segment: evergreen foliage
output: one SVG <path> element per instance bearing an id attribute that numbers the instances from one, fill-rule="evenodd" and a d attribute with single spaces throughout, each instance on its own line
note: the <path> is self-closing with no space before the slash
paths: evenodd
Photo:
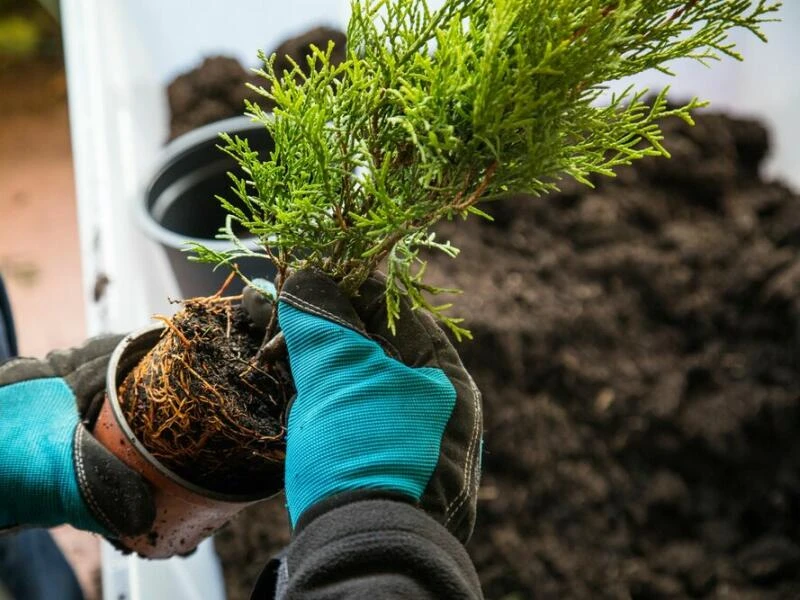
<path id="1" fill-rule="evenodd" d="M 513 192 L 540 195 L 556 188 L 560 178 L 571 177 L 590 186 L 590 175 L 613 176 L 615 168 L 649 155 L 668 156 L 658 122 L 672 116 L 691 122 L 691 111 L 705 104 L 696 98 L 677 108 L 666 104 L 667 89 L 645 103 L 646 90 L 631 87 L 605 99 L 606 83 L 655 68 L 668 74 L 671 61 L 688 57 L 707 64 L 726 56 L 741 58 L 726 34 L 734 28 L 744 28 L 764 40 L 761 25 L 773 19 L 782 2 L 771 0 L 447 0 L 439 10 L 430 10 L 425 0 L 354 0 L 349 24 L 347 59 L 337 66 L 330 63 L 332 47 L 315 49 L 304 74 L 299 64 L 290 72 L 274 72 L 274 58 L 262 54 L 264 85 L 257 90 L 276 104 L 272 114 L 248 103 L 248 113 L 264 124 L 276 144 L 269 156 L 260 156 L 242 139 L 224 136 L 226 151 L 237 160 L 245 175 L 232 177 L 236 201 L 221 199 L 230 216 L 220 235 L 237 243 L 237 249 L 222 254 L 196 245 L 197 259 L 232 266 L 239 257 L 256 253 L 273 262 L 282 276 L 289 269 L 316 267 L 338 279 L 351 294 L 379 264 L 388 274 L 388 318 L 391 325 L 397 317 L 399 296 L 408 295 L 414 307 L 429 309 L 459 336 L 469 335 L 447 311 L 449 305 L 435 305 L 431 295 L 441 291 L 425 283 L 424 251 L 433 248 L 454 256 L 459 252 L 446 241 L 437 240 L 430 229 L 437 221 L 476 214 L 486 217 L 477 204 Z M 233 231 L 242 227 L 260 240 L 261 250 L 254 253 Z"/>

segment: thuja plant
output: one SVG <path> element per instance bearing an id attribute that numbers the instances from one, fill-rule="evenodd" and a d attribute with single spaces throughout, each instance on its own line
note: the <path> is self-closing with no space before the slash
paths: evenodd
<path id="1" fill-rule="evenodd" d="M 669 73 L 672 62 L 686 57 L 708 64 L 726 56 L 740 59 L 727 33 L 742 27 L 763 39 L 762 24 L 774 18 L 781 2 L 767 0 L 447 0 L 435 11 L 423 0 L 355 0 L 348 28 L 346 60 L 332 63 L 333 46 L 313 49 L 305 64 L 277 73 L 274 58 L 261 55 L 263 84 L 256 89 L 274 108 L 269 112 L 250 102 L 247 111 L 269 131 L 275 147 L 266 157 L 253 150 L 244 138 L 224 136 L 224 150 L 238 161 L 242 174 L 232 176 L 232 197 L 221 200 L 229 216 L 220 236 L 233 242 L 233 250 L 220 252 L 196 244 L 196 259 L 234 268 L 241 257 L 259 256 L 276 267 L 278 291 L 290 270 L 316 268 L 335 278 L 346 292 L 354 295 L 370 273 L 380 267 L 387 273 L 387 321 L 392 326 L 398 317 L 400 298 L 407 297 L 414 308 L 431 311 L 459 338 L 470 335 L 459 320 L 434 299 L 440 290 L 425 281 L 425 256 L 430 249 L 455 256 L 458 250 L 431 230 L 439 220 L 475 216 L 488 218 L 479 205 L 513 192 L 541 196 L 569 177 L 590 186 L 593 175 L 613 176 L 615 169 L 649 155 L 669 156 L 658 122 L 671 116 L 692 123 L 692 111 L 705 104 L 696 98 L 676 107 L 667 103 L 667 89 L 646 100 L 647 91 L 632 86 L 617 94 L 606 93 L 606 84 L 650 69 Z M 138 389 L 141 406 L 153 392 L 170 411 L 144 413 L 130 403 L 131 418 L 145 414 L 144 443 L 158 445 L 161 457 L 181 457 L 182 465 L 195 465 L 201 452 L 234 453 L 246 445 L 248 459 L 271 467 L 282 458 L 281 418 L 291 381 L 280 360 L 263 350 L 277 340 L 274 323 L 256 340 L 231 300 L 218 298 L 190 300 L 169 325 L 151 360 L 138 368 L 144 374 L 129 386 Z M 231 460 L 208 471 L 230 470 Z M 224 380 L 216 376 L 220 368 L 229 369 Z"/>
<path id="2" fill-rule="evenodd" d="M 740 58 L 726 34 L 733 28 L 746 28 L 763 39 L 760 26 L 774 15 L 781 3 L 767 0 L 446 0 L 439 10 L 431 11 L 424 0 L 366 0 L 354 3 L 348 30 L 347 60 L 331 64 L 332 47 L 316 49 L 306 65 L 296 65 L 289 74 L 274 71 L 274 59 L 262 55 L 264 85 L 257 91 L 276 106 L 270 114 L 251 103 L 248 110 L 271 133 L 276 149 L 266 158 L 251 150 L 246 140 L 225 136 L 226 150 L 237 160 L 245 175 L 234 178 L 236 202 L 221 200 L 231 217 L 221 236 L 236 243 L 235 251 L 217 253 L 197 245 L 197 256 L 204 261 L 227 264 L 253 252 L 234 235 L 234 224 L 260 239 L 263 257 L 278 267 L 278 286 L 287 270 L 314 266 L 339 280 L 345 290 L 353 293 L 370 273 L 385 262 L 388 277 L 387 302 L 389 324 L 397 318 L 399 296 L 408 296 L 414 307 L 430 310 L 459 337 L 469 333 L 430 297 L 440 291 L 425 283 L 423 250 L 434 249 L 454 256 L 459 250 L 430 233 L 435 222 L 474 214 L 486 218 L 478 203 L 517 191 L 537 196 L 556 188 L 559 180 L 567 176 L 590 186 L 590 175 L 613 175 L 615 168 L 652 154 L 668 157 L 658 122 L 672 116 L 692 123 L 691 111 L 705 104 L 696 98 L 677 108 L 667 105 L 667 89 L 645 102 L 646 90 L 630 87 L 619 94 L 605 95 L 605 84 L 653 68 L 669 73 L 670 63 L 682 57 L 710 63 L 724 56 Z"/>

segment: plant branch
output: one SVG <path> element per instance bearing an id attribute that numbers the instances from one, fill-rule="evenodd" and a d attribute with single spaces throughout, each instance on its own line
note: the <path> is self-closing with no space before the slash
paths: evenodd
<path id="1" fill-rule="evenodd" d="M 447 314 L 448 306 L 431 303 L 430 295 L 445 291 L 425 283 L 425 252 L 432 250 L 455 256 L 457 249 L 436 239 L 430 231 L 440 219 L 471 214 L 487 217 L 478 204 L 506 193 L 539 195 L 552 191 L 565 176 L 590 186 L 592 175 L 612 176 L 616 168 L 647 156 L 669 156 L 660 127 L 662 120 L 677 117 L 691 123 L 691 112 L 704 104 L 696 99 L 675 107 L 667 105 L 665 89 L 648 102 L 646 89 L 632 87 L 619 94 L 607 94 L 607 84 L 654 68 L 670 75 L 671 63 L 686 57 L 706 64 L 725 55 L 740 58 L 728 34 L 742 28 L 764 40 L 763 25 L 774 20 L 780 0 L 444 0 L 440 9 L 431 11 L 426 0 L 354 0 L 348 31 L 347 58 L 340 64 L 331 64 L 332 48 L 313 48 L 307 65 L 276 74 L 273 60 L 264 56 L 260 94 L 276 107 L 270 114 L 251 102 L 246 106 L 272 137 L 275 149 L 264 160 L 239 138 L 224 137 L 225 151 L 239 162 L 242 174 L 232 177 L 234 200 L 221 200 L 230 218 L 220 235 L 236 247 L 224 253 L 195 245 L 196 259 L 231 266 L 238 257 L 254 255 L 235 235 L 232 222 L 261 240 L 267 258 L 278 270 L 278 289 L 290 270 L 316 267 L 339 281 L 346 293 L 354 293 L 374 268 L 387 266 L 387 320 L 391 327 L 399 314 L 399 301 L 404 295 L 414 308 L 429 310 L 458 336 L 469 333 Z M 272 352 L 277 324 L 272 321 L 258 356 Z"/>

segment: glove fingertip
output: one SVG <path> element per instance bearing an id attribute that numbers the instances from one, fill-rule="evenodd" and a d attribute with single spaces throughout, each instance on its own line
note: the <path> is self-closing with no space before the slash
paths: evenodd
<path id="1" fill-rule="evenodd" d="M 305 313 L 319 317 L 353 330 L 363 335 L 365 331 L 364 324 L 348 298 L 340 288 L 336 281 L 324 274 L 311 270 L 295 272 L 287 279 L 282 289 L 280 297 L 280 304 L 287 305 Z M 281 326 L 285 330 L 281 315 L 287 313 L 279 308 L 278 316 Z"/>
<path id="2" fill-rule="evenodd" d="M 246 286 L 243 292 L 242 305 L 255 326 L 264 330 L 267 326 L 271 317 L 273 308 L 274 288 L 271 283 L 265 280 L 257 279 L 252 282 L 253 286 Z M 260 282 L 271 285 L 271 293 L 267 293 L 267 289 Z"/>
<path id="3" fill-rule="evenodd" d="M 264 278 L 256 278 L 251 280 L 249 288 L 253 288 L 263 296 L 274 298 L 276 294 L 276 289 L 274 283 Z"/>

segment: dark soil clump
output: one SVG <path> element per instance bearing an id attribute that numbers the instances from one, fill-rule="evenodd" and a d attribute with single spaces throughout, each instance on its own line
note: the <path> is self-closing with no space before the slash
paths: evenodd
<path id="1" fill-rule="evenodd" d="M 664 124 L 672 160 L 652 159 L 621 171 L 616 179 L 598 179 L 596 190 L 566 184 L 562 192 L 543 198 L 514 198 L 484 206 L 496 218 L 493 223 L 471 220 L 442 226 L 438 234 L 463 250 L 457 261 L 437 256 L 429 270 L 434 282 L 466 290 L 455 305 L 476 337 L 458 348 L 484 394 L 486 424 L 484 470 L 476 531 L 468 547 L 479 571 L 487 599 L 633 599 L 690 598 L 766 600 L 800 598 L 800 272 L 800 199 L 782 184 L 761 179 L 757 170 L 768 149 L 766 130 L 756 122 L 707 113 L 698 117 L 695 129 L 676 121 Z M 289 539 L 283 504 L 274 501 L 251 509 L 216 538 L 231 600 L 245 598 L 262 564 Z"/>
<path id="2" fill-rule="evenodd" d="M 272 482 L 282 480 L 284 449 L 283 411 L 293 390 L 287 369 L 278 365 L 269 371 L 252 365 L 263 335 L 253 329 L 243 309 L 234 303 L 212 299 L 186 301 L 184 308 L 169 321 L 161 340 L 127 377 L 120 391 L 120 401 L 131 428 L 148 450 L 166 466 L 188 481 L 215 491 L 236 494 L 255 493 L 275 486 Z"/>
<path id="3" fill-rule="evenodd" d="M 264 80 L 242 66 L 236 58 L 223 56 L 207 57 L 201 65 L 177 77 L 169 84 L 167 91 L 170 113 L 170 140 L 203 125 L 227 118 L 242 115 L 245 111 L 245 100 L 256 102 L 266 111 L 271 108 L 267 99 L 249 88 L 247 84 L 260 85 Z M 325 50 L 330 40 L 336 44 L 331 59 L 337 65 L 345 56 L 345 35 L 341 31 L 325 27 L 317 27 L 303 34 L 285 41 L 274 50 L 276 57 L 275 67 L 278 72 L 292 69 L 290 58 L 307 71 L 307 58 L 311 53 L 310 44 Z"/>
<path id="4" fill-rule="evenodd" d="M 311 45 L 315 46 L 323 51 L 327 50 L 329 42 L 334 42 L 334 48 L 331 57 L 331 63 L 335 65 L 340 63 L 346 58 L 346 35 L 341 31 L 327 27 L 316 27 L 299 36 L 283 41 L 273 52 L 276 56 L 274 66 L 276 73 L 293 70 L 293 62 L 300 66 L 303 72 L 308 74 L 309 70 L 307 60 L 312 54 Z"/>
<path id="5" fill-rule="evenodd" d="M 476 533 L 469 546 L 489 598 L 711 598 L 800 598 L 800 376 L 800 199 L 783 185 L 758 178 L 758 166 L 767 151 L 767 132 L 757 123 L 704 114 L 693 129 L 678 121 L 667 124 L 667 144 L 673 160 L 649 160 L 621 172 L 617 180 L 597 180 L 597 190 L 570 186 L 546 199 L 514 198 L 490 207 L 495 223 L 473 221 L 441 231 L 464 251 L 459 261 L 438 261 L 437 280 L 469 290 L 458 304 L 477 340 L 459 348 L 485 395 L 486 435 L 485 473 Z"/>
<path id="6" fill-rule="evenodd" d="M 243 114 L 245 98 L 254 102 L 259 96 L 247 87 L 246 83 L 258 83 L 255 75 L 246 71 L 236 58 L 222 56 L 207 57 L 200 66 L 175 78 L 168 86 L 167 91 L 171 117 L 169 140 L 203 125 L 227 118 Z"/>

